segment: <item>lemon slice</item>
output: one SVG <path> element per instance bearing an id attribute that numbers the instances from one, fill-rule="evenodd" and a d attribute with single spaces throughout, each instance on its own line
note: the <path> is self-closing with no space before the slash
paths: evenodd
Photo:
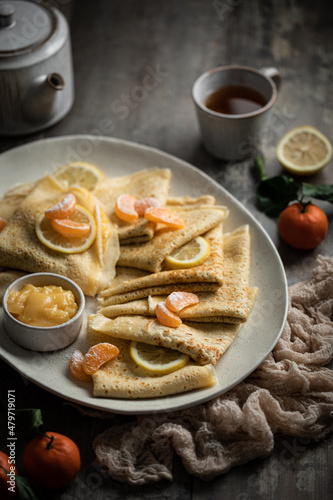
<path id="1" fill-rule="evenodd" d="M 51 249 L 59 252 L 68 254 L 77 253 L 81 253 L 90 247 L 94 241 L 96 236 L 96 225 L 94 217 L 90 212 L 80 205 L 76 205 L 75 210 L 68 218 L 76 222 L 90 224 L 90 229 L 85 235 L 78 237 L 70 237 L 70 238 L 63 236 L 52 228 L 52 220 L 46 217 L 44 212 L 41 213 L 37 219 L 36 224 L 36 233 L 39 240 L 46 246 Z"/>
<path id="2" fill-rule="evenodd" d="M 185 366 L 189 360 L 189 356 L 187 355 L 171 349 L 159 346 L 151 345 L 141 342 L 131 341 L 130 346 L 130 356 L 139 366 L 147 370 L 152 374 L 161 375 L 167 374 L 175 371 Z"/>
<path id="3" fill-rule="evenodd" d="M 204 237 L 199 236 L 189 242 L 173 252 L 173 253 L 166 257 L 165 262 L 168 268 L 177 269 L 192 268 L 201 265 L 209 257 L 210 253 L 210 245 L 208 241 L 203 238 Z"/>
<path id="4" fill-rule="evenodd" d="M 61 167 L 53 173 L 53 177 L 55 177 L 57 181 L 65 184 L 66 188 L 73 185 L 78 185 L 85 188 L 89 190 L 93 189 L 97 182 L 104 179 L 104 174 L 94 165 L 89 163 L 83 162 L 78 162 L 69 163 Z"/>
<path id="5" fill-rule="evenodd" d="M 332 157 L 332 145 L 328 139 L 318 130 L 310 126 L 302 126 L 291 130 L 281 138 L 277 146 L 276 153 L 279 161 L 285 169 L 294 174 L 299 175 L 311 175 L 317 172 L 326 166 Z"/>

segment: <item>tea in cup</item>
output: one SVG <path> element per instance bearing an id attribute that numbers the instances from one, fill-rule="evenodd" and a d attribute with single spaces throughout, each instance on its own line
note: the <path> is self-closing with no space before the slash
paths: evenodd
<path id="1" fill-rule="evenodd" d="M 206 72 L 197 79 L 192 88 L 192 96 L 195 106 L 204 145 L 208 152 L 219 159 L 228 160 L 242 160 L 253 154 L 253 142 L 258 144 L 268 124 L 271 111 L 277 97 L 281 81 L 281 75 L 276 68 L 263 68 L 259 70 L 244 66 L 231 65 L 219 67 Z"/>

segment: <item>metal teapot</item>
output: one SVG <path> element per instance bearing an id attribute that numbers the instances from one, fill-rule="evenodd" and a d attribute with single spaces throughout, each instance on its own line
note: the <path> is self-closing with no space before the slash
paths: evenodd
<path id="1" fill-rule="evenodd" d="M 58 10 L 42 2 L 38 3 L 27 0 L 16 0 L 6 1 L 0 0 L 0 136 L 14 136 L 32 133 L 49 127 L 61 120 L 69 111 L 73 105 L 74 97 L 73 70 L 69 27 L 66 19 Z"/>

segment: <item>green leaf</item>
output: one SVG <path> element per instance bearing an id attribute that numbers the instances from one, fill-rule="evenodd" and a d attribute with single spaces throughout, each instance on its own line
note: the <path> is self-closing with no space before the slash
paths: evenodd
<path id="1" fill-rule="evenodd" d="M 262 155 L 257 157 L 254 159 L 255 165 L 259 173 L 261 181 L 267 178 L 265 165 L 264 158 Z"/>
<path id="2" fill-rule="evenodd" d="M 278 217 L 282 210 L 287 207 L 290 202 L 296 200 L 298 197 L 299 186 L 293 179 L 283 175 L 281 175 L 261 180 L 257 189 L 257 197 L 259 206 L 265 213 L 267 215 L 271 217 Z"/>
<path id="3" fill-rule="evenodd" d="M 322 184 L 314 185 L 306 183 L 302 183 L 302 191 L 304 196 L 309 196 L 309 197 L 318 199 L 326 201 L 333 203 L 333 185 L 331 184 Z"/>
<path id="4" fill-rule="evenodd" d="M 41 500 L 44 496 L 41 490 L 33 483 L 28 478 L 21 476 L 16 476 L 15 480 L 16 486 L 16 491 L 15 500 Z"/>
<path id="5" fill-rule="evenodd" d="M 26 433 L 32 437 L 37 434 L 45 435 L 45 431 L 43 427 L 43 423 L 41 411 L 40 409 L 19 409 L 15 412 L 16 414 L 17 422 L 20 427 L 26 431 Z"/>

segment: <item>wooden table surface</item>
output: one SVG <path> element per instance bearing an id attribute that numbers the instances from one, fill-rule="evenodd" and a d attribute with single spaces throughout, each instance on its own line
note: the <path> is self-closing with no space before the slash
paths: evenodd
<path id="1" fill-rule="evenodd" d="M 315 257 L 320 254 L 333 256 L 333 205 L 321 203 L 330 219 L 329 233 L 324 243 L 313 252 L 294 251 L 279 240 L 276 219 L 270 219 L 257 209 L 255 202 L 255 188 L 258 181 L 251 159 L 238 163 L 220 161 L 210 156 L 203 148 L 190 93 L 193 82 L 205 70 L 219 65 L 235 63 L 256 67 L 275 66 L 282 74 L 283 84 L 261 148 L 265 156 L 268 175 L 283 173 L 275 155 L 275 147 L 280 137 L 290 128 L 305 124 L 313 125 L 333 140 L 332 89 L 333 70 L 332 27 L 332 9 L 329 0 L 313 2 L 266 0 L 178 0 L 161 1 L 147 0 L 105 0 L 93 1 L 50 0 L 51 4 L 60 9 L 70 21 L 75 77 L 75 103 L 70 113 L 56 126 L 28 137 L 0 138 L 0 152 L 43 138 L 85 133 L 125 139 L 154 147 L 188 161 L 214 178 L 255 214 L 276 245 L 285 267 L 289 285 L 310 277 Z M 0 361 L 1 401 L 7 402 L 8 390 L 15 390 L 17 402 L 21 408 L 41 408 L 48 428 L 70 436 L 79 444 L 82 456 L 82 468 L 78 477 L 68 488 L 49 494 L 52 499 L 177 499 L 187 500 L 220 499 L 247 500 L 332 498 L 333 435 L 317 444 L 308 444 L 296 439 L 278 436 L 272 456 L 237 467 L 208 483 L 189 476 L 179 460 L 175 459 L 173 480 L 136 488 L 96 474 L 91 444 L 93 437 L 109 426 L 110 422 L 81 415 L 64 400 L 31 383 Z M 306 180 L 315 183 L 333 183 L 333 162 L 322 172 Z M 155 71 L 157 84 L 143 95 L 136 91 L 150 71 Z M 5 446 L 6 415 L 2 412 L 0 450 Z M 126 113 L 116 112 L 116 100 L 126 106 Z M 132 418 L 119 415 L 111 421 L 121 423 Z M 109 124 L 105 130 L 106 118 Z"/>

